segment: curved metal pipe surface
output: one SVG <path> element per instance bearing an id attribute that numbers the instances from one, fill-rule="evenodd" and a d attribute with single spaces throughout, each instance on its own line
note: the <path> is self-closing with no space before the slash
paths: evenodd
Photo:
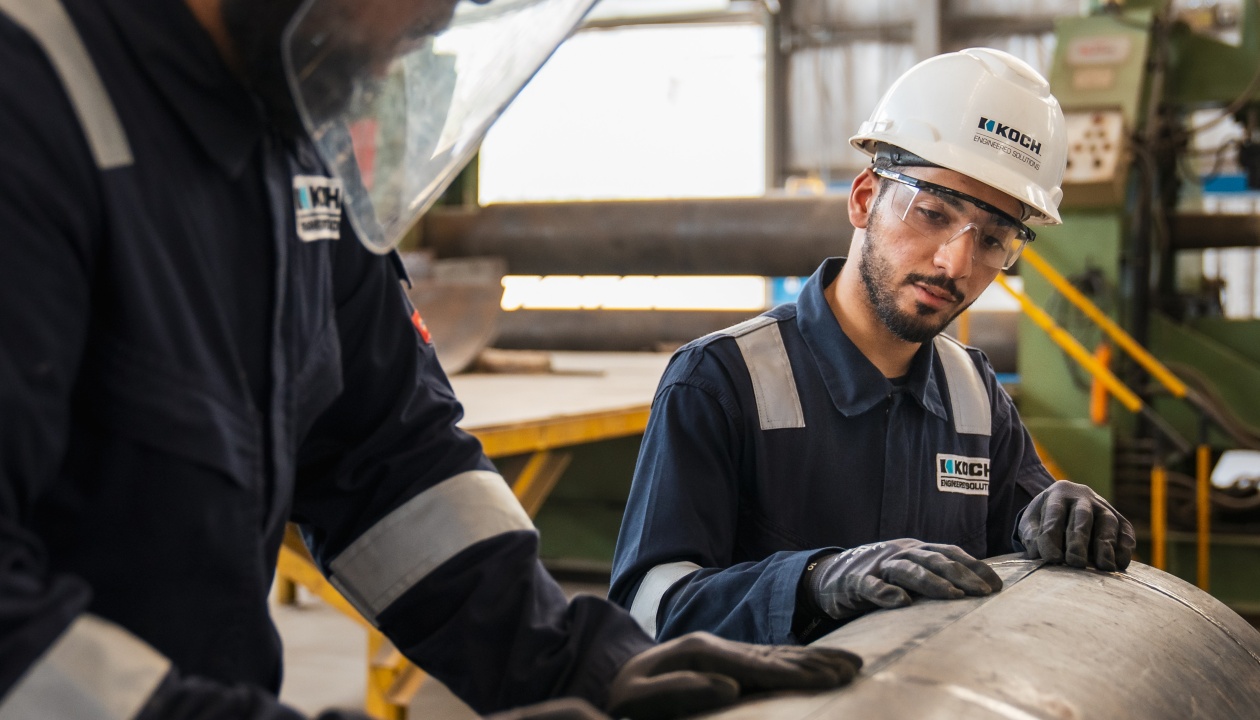
<path id="1" fill-rule="evenodd" d="M 1260 632 L 1214 598 L 1180 579 L 1136 562 L 1124 573 L 1109 573 L 1050 565 L 1012 555 L 988 560 L 1005 582 L 1005 589 L 989 597 L 947 601 L 918 601 L 908 608 L 867 614 L 816 642 L 860 653 L 866 662 L 858 678 L 848 687 L 815 695 L 785 695 L 750 702 L 711 717 L 728 718 L 824 719 L 963 718 L 982 720 L 1073 720 L 1130 718 L 1181 720 L 1185 718 L 1252 719 L 1260 717 Z"/>

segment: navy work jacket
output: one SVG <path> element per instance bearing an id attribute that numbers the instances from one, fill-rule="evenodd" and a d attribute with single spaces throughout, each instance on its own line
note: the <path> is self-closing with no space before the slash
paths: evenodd
<path id="1" fill-rule="evenodd" d="M 266 603 L 286 520 L 298 521 L 317 560 L 328 572 L 348 545 L 404 564 L 442 536 L 445 527 L 477 512 L 476 489 L 501 481 L 475 439 L 455 427 L 463 414 L 429 344 L 420 338 L 391 259 L 367 253 L 343 218 L 338 238 L 299 238 L 294 205 L 306 179 L 329 176 L 307 140 L 287 140 L 265 124 L 255 98 L 236 81 L 184 3 L 177 0 L 68 0 L 66 4 L 124 127 L 135 162 L 99 170 L 65 91 L 43 51 L 23 29 L 0 14 L 0 696 L 84 612 L 110 620 L 152 646 L 184 674 L 278 690 L 281 651 Z M 537 534 L 511 517 L 430 563 L 436 567 L 363 601 L 398 648 L 483 712 L 569 693 L 603 702 L 606 684 L 626 658 L 651 644 L 623 610 L 588 597 L 570 604 L 537 561 Z M 388 555 L 367 531 L 391 515 L 418 543 Z M 345 560 L 346 587 L 377 587 L 385 581 Z M 440 511 L 444 497 L 466 499 L 463 514 Z M 437 518 L 448 525 L 426 529 L 416 518 Z"/>
<path id="2" fill-rule="evenodd" d="M 804 286 L 797 303 L 778 306 L 760 318 L 695 341 L 676 352 L 662 378 L 652 408 L 617 546 L 610 594 L 661 640 L 697 629 L 748 642 L 790 644 L 799 578 L 810 558 L 824 549 L 848 548 L 875 541 L 907 537 L 957 545 L 979 558 L 1010 552 L 1014 519 L 1032 497 L 1051 482 L 1012 404 L 982 353 L 942 337 L 921 346 L 902 385 L 888 381 L 845 335 L 826 302 L 824 291 L 836 279 L 844 260 L 826 260 Z M 971 408 L 982 424 L 959 432 L 961 410 Z M 948 359 L 962 381 L 959 389 L 946 382 Z M 745 357 L 755 357 L 760 370 L 752 371 Z"/>

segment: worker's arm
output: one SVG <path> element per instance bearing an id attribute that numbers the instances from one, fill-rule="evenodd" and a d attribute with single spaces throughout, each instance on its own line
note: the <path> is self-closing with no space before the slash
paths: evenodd
<path id="1" fill-rule="evenodd" d="M 603 707 L 612 677 L 628 658 L 653 644 L 621 609 L 587 595 L 569 602 L 538 561 L 538 533 L 503 479 L 484 455 L 477 440 L 456 427 L 463 411 L 437 361 L 433 346 L 420 335 L 391 260 L 366 253 L 344 224 L 333 271 L 343 390 L 301 443 L 294 518 L 301 526 L 314 557 L 339 590 L 404 653 L 476 709 L 487 712 L 560 695 L 578 695 Z"/>
<path id="2" fill-rule="evenodd" d="M 55 479 L 67 445 L 71 393 L 84 345 L 89 313 L 90 227 L 101 211 L 86 145 L 57 148 L 50 138 L 80 134 L 72 112 L 31 38 L 0 16 L 0 197 L 0 603 L 0 693 L 7 691 L 86 607 L 91 594 L 85 583 L 75 578 L 50 575 L 41 540 L 29 526 L 36 501 Z"/>
<path id="3" fill-rule="evenodd" d="M 734 562 L 739 505 L 738 459 L 743 450 L 742 417 L 732 395 L 714 382 L 689 376 L 686 366 L 690 359 L 676 357 L 662 380 L 645 433 L 616 550 L 610 598 L 628 608 L 644 627 L 654 628 L 658 639 L 672 638 L 690 631 L 703 630 L 736 640 L 759 643 L 791 643 L 797 583 L 815 549 L 771 553 L 756 562 Z"/>
<path id="4" fill-rule="evenodd" d="M 134 717 L 143 720 L 228 720 L 299 720 L 303 717 L 260 687 L 231 687 L 180 674 L 162 654 L 133 634 L 88 612 L 93 589 L 81 578 L 51 571 L 35 517 L 38 503 L 58 477 L 70 443 L 71 417 L 93 310 L 92 286 L 110 280 L 96 277 L 96 258 L 108 219 L 99 190 L 104 179 L 93 162 L 77 120 L 49 63 L 29 36 L 0 15 L 0 477 L 0 718 Z"/>

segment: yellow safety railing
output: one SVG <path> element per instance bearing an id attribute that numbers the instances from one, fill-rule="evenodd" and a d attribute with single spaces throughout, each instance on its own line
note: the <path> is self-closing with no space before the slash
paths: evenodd
<path id="1" fill-rule="evenodd" d="M 1190 392 L 1188 386 L 1153 356 L 1073 285 L 1048 262 L 1031 248 L 1025 248 L 1022 258 L 1048 281 L 1052 287 L 1076 307 L 1166 389 L 1173 397 L 1190 401 L 1199 411 L 1203 412 L 1199 399 Z M 1202 436 L 1196 451 L 1196 473 L 1197 585 L 1205 591 L 1209 589 L 1210 537 L 1210 449 Z M 1153 555 L 1163 556 L 1163 531 L 1166 527 L 1166 503 L 1159 504 L 1160 547 L 1153 549 Z M 1152 473 L 1152 542 L 1155 547 L 1156 523 L 1156 494 L 1157 476 Z M 1166 484 L 1166 475 L 1161 475 L 1162 482 Z M 1156 567 L 1163 569 L 1163 565 L 1156 563 Z"/>
<path id="2" fill-rule="evenodd" d="M 1134 413 L 1139 413 L 1144 405 L 1140 397 L 1129 388 L 1068 332 L 1056 323 L 1052 317 L 1041 308 L 1023 292 L 1013 287 L 1005 275 L 998 273 L 997 282 L 1017 300 L 1025 314 L 1057 344 L 1111 392 L 1121 404 Z"/>
<path id="3" fill-rule="evenodd" d="M 1186 398 L 1189 388 L 1167 368 L 1074 286 L 1031 247 L 1026 247 L 1021 257 L 1048 281 L 1055 289 L 1099 327 L 1109 337 L 1176 398 Z"/>

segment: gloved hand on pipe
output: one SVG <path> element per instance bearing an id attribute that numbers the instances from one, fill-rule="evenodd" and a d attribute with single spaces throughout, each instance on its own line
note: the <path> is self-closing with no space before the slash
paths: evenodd
<path id="1" fill-rule="evenodd" d="M 565 697 L 542 702 L 515 709 L 498 712 L 488 716 L 484 716 L 484 720 L 611 720 L 608 715 L 597 709 L 584 699 L 573 697 Z"/>
<path id="2" fill-rule="evenodd" d="M 228 685 L 196 675 L 183 675 L 175 669 L 171 669 L 133 720 L 306 720 L 309 716 L 283 704 L 271 693 L 259 687 L 244 684 Z M 327 710 L 318 715 L 314 720 L 371 720 L 368 716 L 352 710 Z"/>
<path id="3" fill-rule="evenodd" d="M 1002 580 L 988 565 L 955 546 L 929 543 L 907 538 L 877 542 L 853 548 L 815 560 L 806 571 L 804 578 L 808 596 L 824 614 L 838 620 L 879 608 L 903 607 L 913 602 L 911 593 L 935 599 L 954 599 L 966 596 L 983 596 L 1002 589 Z"/>
<path id="4" fill-rule="evenodd" d="M 669 641 L 630 658 L 614 677 L 610 690 L 608 713 L 613 717 L 637 720 L 656 720 L 681 717 L 728 706 L 751 694 L 776 690 L 816 690 L 838 687 L 851 681 L 862 665 L 861 657 L 840 649 L 819 647 L 753 645 L 722 639 L 708 633 L 696 632 Z"/>
<path id="5" fill-rule="evenodd" d="M 1038 494 L 1024 510 L 1017 522 L 1015 537 L 1016 549 L 1024 552 L 1026 556 L 1083 568 L 1089 563 L 1104 571 L 1122 571 L 1129 565 L 1136 544 L 1133 526 L 1113 506 L 1087 486 L 1060 479 Z"/>

